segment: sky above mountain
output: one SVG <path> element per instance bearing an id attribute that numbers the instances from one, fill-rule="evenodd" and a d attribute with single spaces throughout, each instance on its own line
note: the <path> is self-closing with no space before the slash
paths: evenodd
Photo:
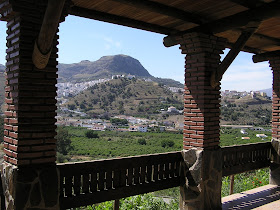
<path id="1" fill-rule="evenodd" d="M 59 42 L 59 56 L 58 61 L 62 63 L 77 63 L 83 60 L 97 61 L 100 57 L 107 55 L 125 54 L 133 57 L 139 60 L 144 67 L 148 70 L 150 74 L 156 77 L 167 78 L 171 78 L 183 83 L 184 79 L 184 66 L 185 64 L 184 55 L 182 55 L 178 45 L 170 48 L 164 47 L 162 43 L 164 36 L 159 34 L 144 31 L 116 25 L 88 19 L 71 16 L 67 16 L 66 21 L 60 25 L 59 32 L 60 39 Z M 272 83 L 272 74 L 267 62 L 256 64 L 252 63 L 252 54 L 244 53 L 240 53 L 228 70 L 225 74 L 222 83 L 222 89 L 237 90 L 256 90 L 270 88 Z M 5 48 L 6 26 L 5 22 L 0 22 L 0 63 L 5 65 Z"/>

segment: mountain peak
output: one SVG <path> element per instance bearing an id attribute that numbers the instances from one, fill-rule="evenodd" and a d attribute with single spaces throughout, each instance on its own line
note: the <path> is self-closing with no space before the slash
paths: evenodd
<path id="1" fill-rule="evenodd" d="M 104 56 L 98 60 L 93 62 L 86 60 L 81 61 L 80 63 L 72 64 L 59 64 L 59 77 L 68 80 L 77 80 L 75 81 L 84 80 L 104 78 L 107 78 L 117 74 L 134 75 L 140 77 L 152 77 L 149 73 L 141 64 L 138 60 L 127 55 L 119 54 L 118 55 Z"/>

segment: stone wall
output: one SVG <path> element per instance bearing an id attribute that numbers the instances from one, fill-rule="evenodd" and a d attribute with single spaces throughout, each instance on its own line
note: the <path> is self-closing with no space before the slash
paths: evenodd
<path id="1" fill-rule="evenodd" d="M 5 205 L 8 210 L 38 209 L 59 209 L 59 179 L 58 172 L 55 165 L 44 165 L 44 167 L 21 167 L 19 168 L 13 165 L 8 163 L 4 163 L 1 167 L 1 176 L 3 187 L 4 196 L 6 197 L 6 201 Z"/>
<path id="2" fill-rule="evenodd" d="M 222 181 L 221 183 L 222 175 L 222 154 L 220 149 L 213 151 L 204 150 L 196 148 L 194 148 L 187 150 L 183 150 L 182 153 L 184 160 L 184 164 L 181 176 L 181 180 L 180 193 L 181 196 L 180 209 L 196 210 L 211 209 L 221 209 L 221 189 Z"/>

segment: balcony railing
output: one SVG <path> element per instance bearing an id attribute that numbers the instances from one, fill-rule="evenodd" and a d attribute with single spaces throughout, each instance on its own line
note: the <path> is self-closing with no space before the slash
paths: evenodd
<path id="1" fill-rule="evenodd" d="M 61 209 L 72 208 L 89 205 L 106 201 L 119 199 L 131 196 L 155 191 L 180 186 L 181 165 L 183 161 L 181 152 L 171 152 L 169 153 L 155 154 L 121 158 L 72 163 L 60 164 L 56 165 L 60 172 L 60 201 Z M 270 142 L 264 143 L 260 143 L 236 146 L 222 147 L 222 154 L 223 159 L 222 168 L 222 175 L 227 176 L 252 170 L 270 166 L 271 150 L 272 147 Z"/>
<path id="2" fill-rule="evenodd" d="M 262 143 L 259 143 L 243 145 L 224 147 L 222 149 L 223 164 L 222 173 L 223 176 L 227 176 L 236 174 L 257 169 L 268 167 L 269 167 L 270 163 L 271 155 L 271 142 L 266 142 Z"/>
<path id="3" fill-rule="evenodd" d="M 86 162 L 59 164 L 57 166 L 60 172 L 60 204 L 62 209 L 71 208 L 89 205 L 106 201 L 118 199 L 131 196 L 155 191 L 175 187 L 180 185 L 180 172 L 182 157 L 181 152 L 172 152 L 170 153 L 156 154 L 130 157 L 91 161 L 92 162 Z"/>

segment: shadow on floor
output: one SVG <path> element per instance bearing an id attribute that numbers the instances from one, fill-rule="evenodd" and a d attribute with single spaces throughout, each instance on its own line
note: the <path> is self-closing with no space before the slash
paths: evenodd
<path id="1" fill-rule="evenodd" d="M 232 195 L 233 199 L 229 200 L 230 201 L 223 202 L 223 209 L 234 210 L 246 210 L 255 208 L 271 203 L 275 201 L 280 200 L 280 188 L 279 186 L 275 186 L 268 189 L 263 190 L 259 191 L 256 189 L 237 194 L 238 195 L 235 196 L 239 198 L 234 198 L 235 195 Z"/>

